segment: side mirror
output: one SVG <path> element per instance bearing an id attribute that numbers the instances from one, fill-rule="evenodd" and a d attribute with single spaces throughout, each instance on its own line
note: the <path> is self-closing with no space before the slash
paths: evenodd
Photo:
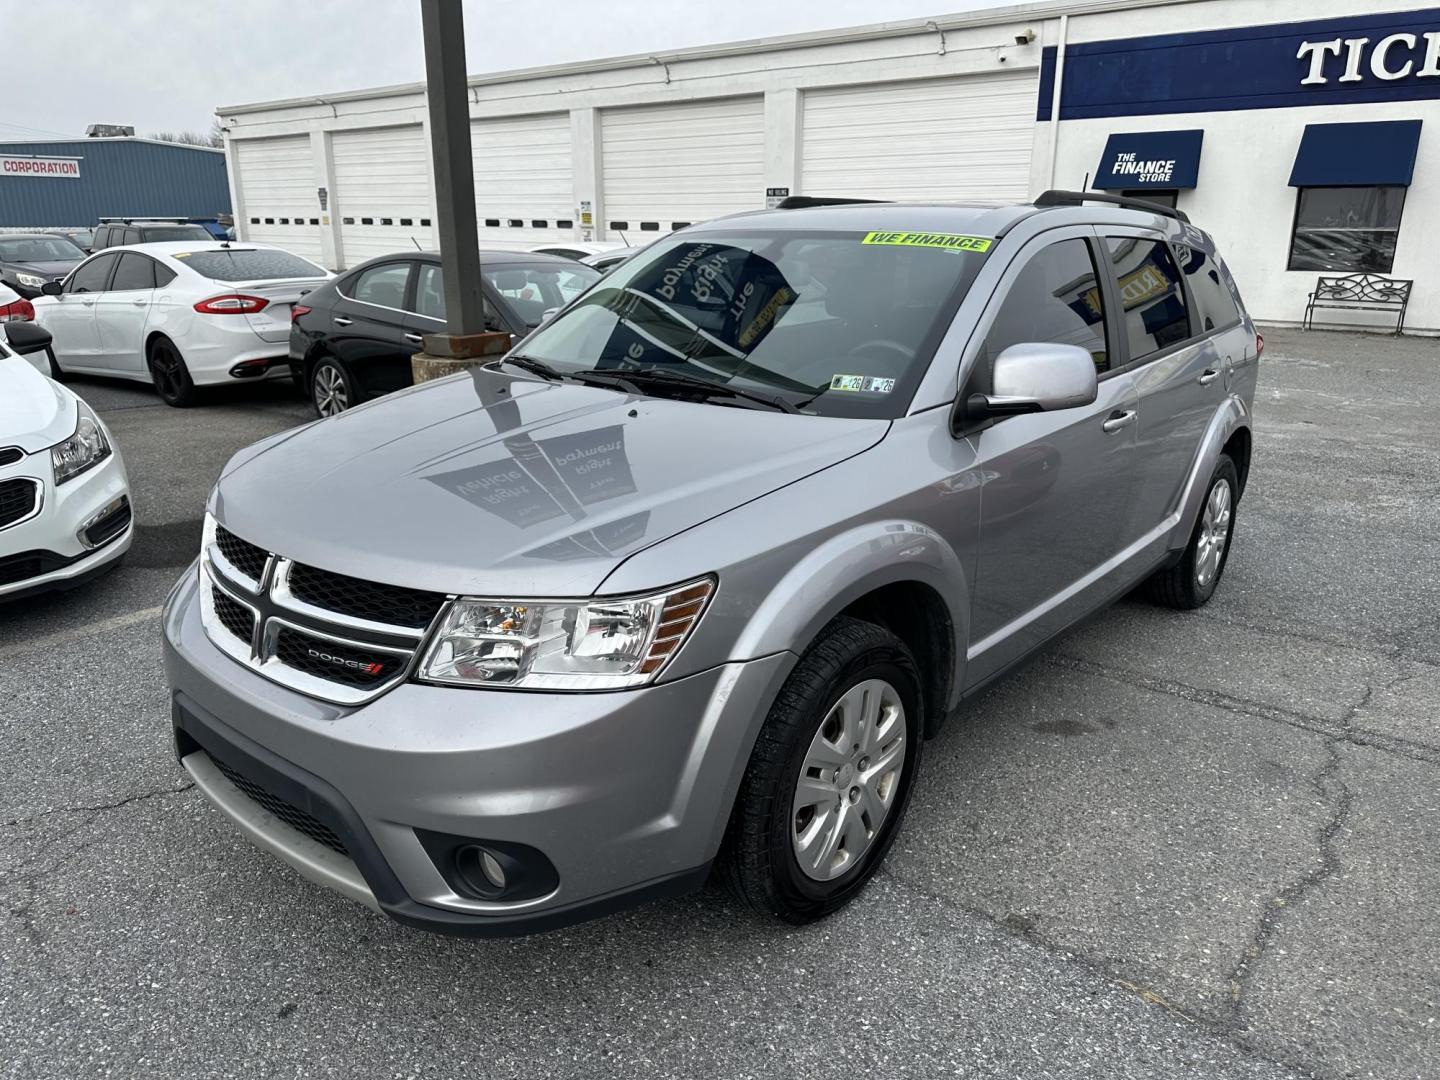
<path id="1" fill-rule="evenodd" d="M 966 414 L 978 419 L 1066 409 L 1087 405 L 1096 401 L 1098 390 L 1096 367 L 1091 354 L 1078 346 L 1053 343 L 1023 343 L 1007 347 L 993 362 L 991 394 L 971 394 L 966 403 Z"/>
<path id="2" fill-rule="evenodd" d="M 63 288 L 61 281 L 48 280 L 43 283 L 40 290 L 42 294 L 49 296 L 58 296 L 62 294 Z"/>
<path id="3" fill-rule="evenodd" d="M 49 332 L 34 322 L 24 321 L 9 321 L 4 324 L 4 332 L 10 346 L 15 352 L 24 355 L 43 352 L 50 347 L 53 339 Z"/>

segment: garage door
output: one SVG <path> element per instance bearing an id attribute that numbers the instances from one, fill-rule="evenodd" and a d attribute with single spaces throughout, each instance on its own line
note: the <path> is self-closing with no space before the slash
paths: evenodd
<path id="1" fill-rule="evenodd" d="M 574 239 L 575 211 L 569 114 L 557 114 L 472 121 L 471 129 L 477 217 L 481 247 L 525 249 L 549 242 Z"/>
<path id="2" fill-rule="evenodd" d="M 746 97 L 676 105 L 606 110 L 601 113 L 604 220 L 610 240 L 623 230 L 632 243 L 650 239 L 655 234 L 727 213 L 764 207 L 764 117 L 762 97 Z"/>
<path id="3" fill-rule="evenodd" d="M 336 133 L 331 137 L 336 189 L 332 194 L 332 212 L 340 218 L 341 267 L 351 267 L 375 256 L 434 247 L 428 156 L 423 128 L 418 125 Z"/>
<path id="4" fill-rule="evenodd" d="M 318 182 L 309 136 L 239 140 L 233 142 L 245 215 L 237 234 L 246 240 L 276 245 L 318 262 L 321 258 L 321 235 L 317 197 Z"/>
<path id="5" fill-rule="evenodd" d="M 1018 200 L 1027 197 L 1037 86 L 1036 74 L 1020 72 L 959 78 L 902 82 L 808 92 L 803 96 L 801 192 L 808 195 L 889 199 Z"/>

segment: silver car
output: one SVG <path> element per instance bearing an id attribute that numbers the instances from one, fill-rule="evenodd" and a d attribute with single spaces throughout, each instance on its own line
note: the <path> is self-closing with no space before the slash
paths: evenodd
<path id="1" fill-rule="evenodd" d="M 1223 573 L 1251 457 L 1251 407 L 1262 343 L 1210 238 L 1175 211 L 1050 192 L 1030 204 L 995 209 L 863 203 L 741 214 L 673 234 L 614 272 L 498 361 L 267 439 L 232 458 L 209 500 L 202 554 L 171 593 L 163 621 L 177 755 L 199 787 L 248 836 L 308 876 L 412 926 L 462 935 L 513 934 L 553 927 L 698 886 L 715 871 L 752 907 L 800 924 L 847 903 L 876 870 L 900 827 L 928 738 L 990 682 L 1078 620 L 1141 584 L 1162 604 L 1195 609 L 1211 598 Z"/>

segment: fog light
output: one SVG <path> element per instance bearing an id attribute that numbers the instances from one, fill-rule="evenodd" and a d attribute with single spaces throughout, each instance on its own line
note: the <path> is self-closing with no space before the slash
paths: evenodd
<path id="1" fill-rule="evenodd" d="M 516 842 L 464 837 L 416 829 L 415 833 L 445 880 L 456 893 L 467 898 L 499 902 L 520 902 L 552 893 L 559 885 L 556 869 L 546 856 L 535 848 Z"/>
<path id="2" fill-rule="evenodd" d="M 488 882 L 498 890 L 503 890 L 506 885 L 506 875 L 500 864 L 489 851 L 481 849 L 480 868 Z"/>

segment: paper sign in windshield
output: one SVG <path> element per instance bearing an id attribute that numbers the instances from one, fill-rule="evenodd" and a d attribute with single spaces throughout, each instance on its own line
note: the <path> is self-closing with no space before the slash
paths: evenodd
<path id="1" fill-rule="evenodd" d="M 832 376 L 830 390 L 847 392 L 888 394 L 894 391 L 896 379 L 856 375 L 837 374 Z"/>
<path id="2" fill-rule="evenodd" d="M 917 232 L 868 232 L 861 242 L 866 245 L 889 245 L 922 247 L 961 251 L 987 252 L 994 238 L 939 233 Z"/>

